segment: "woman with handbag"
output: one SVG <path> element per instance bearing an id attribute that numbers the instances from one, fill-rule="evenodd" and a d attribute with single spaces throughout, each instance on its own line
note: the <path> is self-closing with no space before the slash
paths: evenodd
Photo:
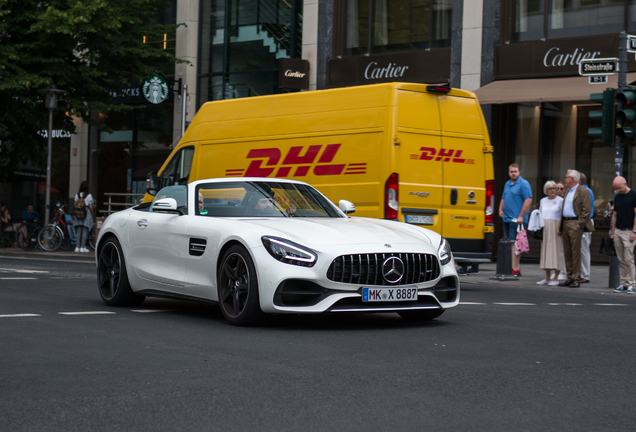
<path id="1" fill-rule="evenodd" d="M 92 216 L 94 200 L 92 196 L 89 192 L 89 186 L 87 181 L 83 181 L 80 186 L 79 190 L 74 199 L 73 220 L 73 225 L 75 229 L 76 237 L 76 245 L 75 252 L 86 253 L 91 252 L 86 246 L 90 230 L 94 224 L 93 214 Z"/>
<path id="2" fill-rule="evenodd" d="M 550 180 L 545 183 L 543 190 L 546 195 L 540 202 L 540 206 L 539 210 L 544 221 L 543 236 L 540 259 L 540 268 L 546 271 L 546 278 L 536 283 L 539 285 L 546 285 L 553 286 L 558 285 L 558 276 L 565 260 L 562 239 L 558 234 L 559 225 L 562 212 L 563 198 L 557 195 L 557 187 L 555 182 Z M 551 279 L 551 274 L 554 270 L 554 279 Z"/>

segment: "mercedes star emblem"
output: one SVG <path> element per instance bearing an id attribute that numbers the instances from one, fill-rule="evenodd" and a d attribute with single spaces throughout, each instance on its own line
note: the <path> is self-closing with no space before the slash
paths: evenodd
<path id="1" fill-rule="evenodd" d="M 402 260 L 398 257 L 393 256 L 386 259 L 383 264 L 383 276 L 385 281 L 392 284 L 399 282 L 402 278 L 404 274 L 405 270 L 404 264 Z"/>

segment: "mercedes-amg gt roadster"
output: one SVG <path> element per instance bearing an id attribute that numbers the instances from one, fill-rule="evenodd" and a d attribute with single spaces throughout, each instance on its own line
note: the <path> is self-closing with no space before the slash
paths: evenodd
<path id="1" fill-rule="evenodd" d="M 98 286 L 103 301 L 110 306 L 138 306 L 148 296 L 166 297 L 217 303 L 228 322 L 235 325 L 257 325 L 263 323 L 270 313 L 397 313 L 405 319 L 431 320 L 459 303 L 460 285 L 449 243 L 437 233 L 415 225 L 390 220 L 350 217 L 356 208 L 351 202 L 343 200 L 336 206 L 309 184 L 293 180 L 266 178 L 224 178 L 195 181 L 189 184 L 165 187 L 158 192 L 154 201 L 112 214 L 101 227 L 96 247 Z"/>

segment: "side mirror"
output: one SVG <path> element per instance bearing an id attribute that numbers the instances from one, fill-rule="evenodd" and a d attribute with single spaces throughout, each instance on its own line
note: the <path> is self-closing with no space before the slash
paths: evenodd
<path id="1" fill-rule="evenodd" d="M 347 214 L 347 215 L 355 212 L 356 210 L 355 205 L 349 201 L 344 200 L 340 200 L 339 203 L 339 208 L 343 213 Z"/>
<path id="2" fill-rule="evenodd" d="M 153 202 L 151 208 L 152 212 L 176 212 L 182 215 L 182 213 L 177 207 L 177 201 L 173 198 L 163 198 Z"/>
<path id="3" fill-rule="evenodd" d="M 147 174 L 146 187 L 146 191 L 149 195 L 154 196 L 157 194 L 159 187 L 159 179 L 156 172 L 151 172 Z"/>

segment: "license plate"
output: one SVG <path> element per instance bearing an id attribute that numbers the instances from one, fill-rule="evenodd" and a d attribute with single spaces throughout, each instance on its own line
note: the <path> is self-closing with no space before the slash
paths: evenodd
<path id="1" fill-rule="evenodd" d="M 362 288 L 362 302 L 381 302 L 404 301 L 413 301 L 418 299 L 418 289 L 414 287 L 390 288 Z"/>
<path id="2" fill-rule="evenodd" d="M 433 225 L 433 216 L 415 215 L 405 215 L 405 219 L 407 223 L 415 224 L 428 225 Z"/>

